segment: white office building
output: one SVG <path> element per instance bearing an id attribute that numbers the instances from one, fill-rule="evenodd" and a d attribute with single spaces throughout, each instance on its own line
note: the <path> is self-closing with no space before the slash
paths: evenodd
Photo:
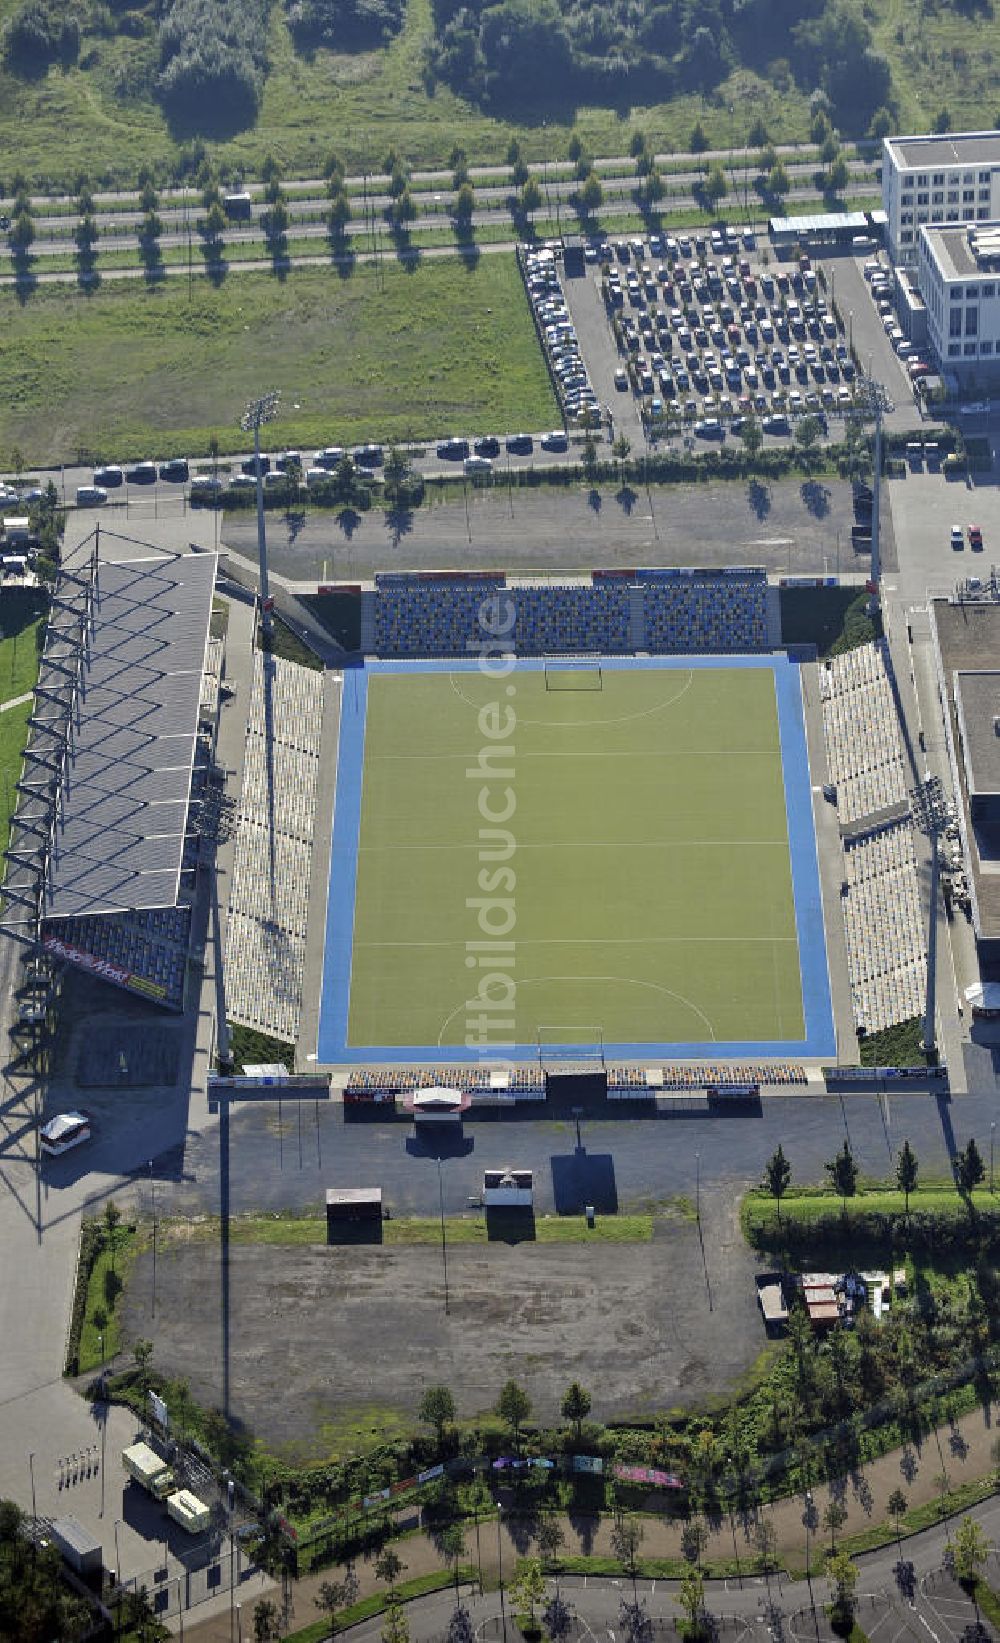
<path id="1" fill-rule="evenodd" d="M 1000 131 L 991 131 L 885 138 L 883 144 L 882 179 L 883 204 L 887 219 L 886 242 L 894 265 L 913 266 L 918 262 L 921 229 L 925 226 L 992 222 L 1000 217 Z"/>
<path id="2" fill-rule="evenodd" d="M 919 287 L 926 307 L 928 339 L 943 373 L 952 373 L 961 384 L 991 386 L 1000 378 L 1000 221 L 958 226 L 920 227 L 918 250 Z"/>

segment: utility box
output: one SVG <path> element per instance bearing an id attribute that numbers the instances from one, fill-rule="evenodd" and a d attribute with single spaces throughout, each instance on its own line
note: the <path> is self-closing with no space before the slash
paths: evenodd
<path id="1" fill-rule="evenodd" d="M 100 1574 L 103 1566 L 103 1549 L 101 1543 L 72 1516 L 68 1515 L 52 1522 L 47 1535 L 68 1565 L 79 1575 L 86 1578 Z"/>
<path id="2" fill-rule="evenodd" d="M 358 1188 L 328 1189 L 326 1195 L 327 1240 L 330 1244 L 341 1240 L 345 1231 L 357 1232 L 381 1227 L 383 1209 L 382 1204 L 382 1189 L 378 1187 Z"/>

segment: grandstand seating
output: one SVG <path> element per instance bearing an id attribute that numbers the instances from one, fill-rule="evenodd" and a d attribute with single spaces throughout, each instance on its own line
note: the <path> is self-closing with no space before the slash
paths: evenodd
<path id="1" fill-rule="evenodd" d="M 764 571 L 749 568 L 735 572 L 642 572 L 578 582 L 509 584 L 503 588 L 516 613 L 509 649 L 525 655 L 579 652 L 621 653 L 637 647 L 661 654 L 758 652 L 767 648 L 767 579 Z M 392 575 L 376 578 L 375 651 L 384 656 L 465 656 L 488 632 L 482 621 L 482 603 L 501 588 L 500 580 Z M 636 625 L 637 611 L 630 594 L 637 593 L 642 620 Z"/>
<path id="2" fill-rule="evenodd" d="M 343 1093 L 346 1104 L 390 1102 L 397 1096 L 443 1081 L 457 1085 L 475 1098 L 497 1094 L 491 1084 L 491 1068 L 478 1066 L 469 1068 L 411 1067 L 354 1070 L 349 1076 Z M 749 1084 L 779 1087 L 805 1085 L 806 1075 L 803 1065 L 788 1062 L 726 1063 L 663 1066 L 661 1089 L 700 1091 L 716 1085 Z M 602 1070 L 606 1073 L 609 1097 L 633 1094 L 637 1099 L 651 1096 L 645 1066 L 610 1064 Z M 548 1078 L 542 1066 L 503 1067 L 511 1082 L 502 1093 L 517 1099 L 545 1099 Z"/>
<path id="3" fill-rule="evenodd" d="M 834 658 L 820 671 L 820 691 L 829 777 L 836 786 L 838 815 L 850 834 L 843 838 L 844 888 L 841 899 L 852 1005 L 857 1030 L 872 1033 L 921 1014 L 926 976 L 926 952 L 913 829 L 907 810 L 906 767 L 897 714 L 888 646 L 881 640 Z"/>
<path id="4" fill-rule="evenodd" d="M 923 1006 L 926 975 L 926 939 L 920 899 L 912 824 L 903 820 L 845 842 L 846 893 L 842 897 L 846 937 L 849 980 L 856 1024 L 869 1033 L 920 1015 Z"/>
<path id="5" fill-rule="evenodd" d="M 111 915 L 94 915 L 75 919 L 46 921 L 42 938 L 66 944 L 103 968 L 98 973 L 128 990 L 177 1010 L 182 1010 L 191 922 L 191 908 L 183 906 Z"/>
<path id="6" fill-rule="evenodd" d="M 820 669 L 820 691 L 830 780 L 836 784 L 838 812 L 843 823 L 853 823 L 906 804 L 907 791 L 902 748 L 891 681 L 891 661 L 884 641 L 854 649 Z"/>
<path id="7" fill-rule="evenodd" d="M 731 576 L 715 577 L 701 575 L 646 583 L 643 588 L 645 624 L 645 648 L 652 653 L 698 653 L 721 654 L 756 652 L 767 649 L 767 584 L 765 576 L 748 571 L 744 577 Z"/>
<path id="8" fill-rule="evenodd" d="M 256 651 L 254 658 L 242 787 L 237 821 L 227 935 L 228 1012 L 230 1019 L 290 1043 L 296 1040 L 300 1015 L 322 720 L 323 675 Z"/>

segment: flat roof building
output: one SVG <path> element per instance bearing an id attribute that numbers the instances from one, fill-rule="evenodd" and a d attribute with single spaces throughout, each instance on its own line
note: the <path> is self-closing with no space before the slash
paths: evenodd
<path id="1" fill-rule="evenodd" d="M 891 137 L 883 140 L 882 185 L 883 204 L 886 215 L 886 244 L 895 265 L 916 265 L 921 227 L 987 221 L 1000 215 L 1000 131 L 989 131 Z"/>
<path id="2" fill-rule="evenodd" d="M 981 223 L 936 227 L 920 227 L 918 251 L 918 280 L 927 316 L 927 338 L 941 370 L 954 374 L 962 385 L 978 382 L 988 385 L 1000 376 L 1000 221 L 990 219 Z"/>

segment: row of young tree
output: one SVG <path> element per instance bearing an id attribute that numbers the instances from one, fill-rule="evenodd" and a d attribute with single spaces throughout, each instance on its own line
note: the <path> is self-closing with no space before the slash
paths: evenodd
<path id="1" fill-rule="evenodd" d="M 831 1186 L 844 1204 L 857 1193 L 861 1173 L 847 1138 L 833 1159 L 823 1165 Z M 986 1167 L 982 1154 L 975 1139 L 970 1137 L 965 1147 L 956 1151 L 953 1161 L 953 1174 L 958 1191 L 967 1198 L 986 1178 Z M 781 1201 L 792 1184 L 792 1168 L 780 1144 L 765 1166 L 763 1185 L 777 1203 L 779 1219 Z M 908 1139 L 904 1139 L 897 1153 L 895 1175 L 897 1187 L 904 1195 L 904 1211 L 909 1214 L 910 1196 L 917 1189 L 919 1172 L 918 1159 Z"/>

